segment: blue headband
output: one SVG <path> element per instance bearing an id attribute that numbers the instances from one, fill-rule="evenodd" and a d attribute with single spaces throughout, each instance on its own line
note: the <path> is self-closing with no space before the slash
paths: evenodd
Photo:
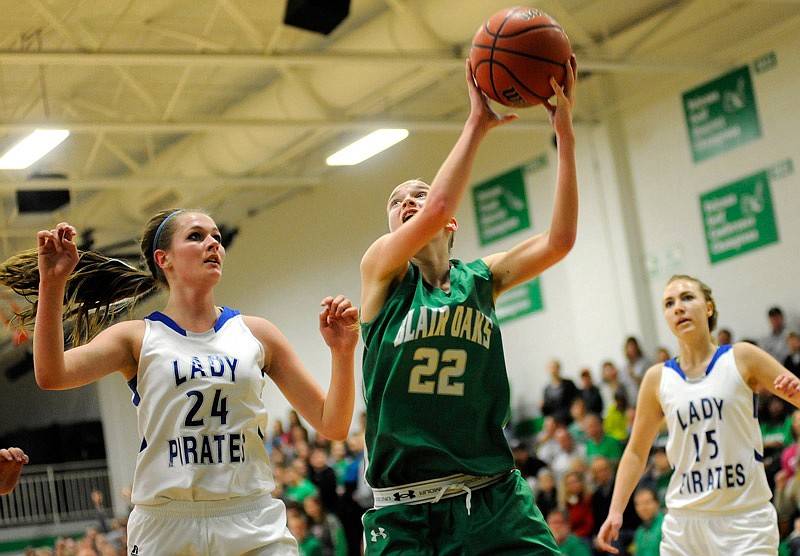
<path id="1" fill-rule="evenodd" d="M 178 209 L 169 214 L 166 218 L 164 218 L 158 227 L 154 236 L 153 245 L 153 256 L 154 254 L 162 232 L 165 226 L 170 219 L 177 214 L 184 211 L 182 209 Z"/>

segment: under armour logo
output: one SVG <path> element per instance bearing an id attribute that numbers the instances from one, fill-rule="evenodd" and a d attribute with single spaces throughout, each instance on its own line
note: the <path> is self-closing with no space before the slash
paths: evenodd
<path id="1" fill-rule="evenodd" d="M 394 499 L 399 502 L 405 498 L 412 499 L 416 497 L 414 491 L 415 490 L 408 490 L 408 493 L 401 493 L 397 492 L 393 494 Z"/>
<path id="2" fill-rule="evenodd" d="M 139 553 L 138 545 L 133 545 L 133 546 L 130 553 L 131 556 L 137 556 Z"/>
<path id="3" fill-rule="evenodd" d="M 371 542 L 376 543 L 379 536 L 386 540 L 387 536 L 387 535 L 384 529 L 385 528 L 379 527 L 377 533 L 374 529 L 370 531 L 371 535 Z"/>

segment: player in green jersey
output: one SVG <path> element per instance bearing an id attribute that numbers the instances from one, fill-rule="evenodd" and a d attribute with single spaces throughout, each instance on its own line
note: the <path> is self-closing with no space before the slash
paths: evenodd
<path id="1" fill-rule="evenodd" d="M 469 263 L 449 258 L 453 235 L 459 226 L 453 216 L 465 190 L 479 144 L 489 130 L 514 120 L 516 115 L 498 115 L 475 84 L 469 62 L 466 71 L 471 110 L 462 133 L 430 186 L 418 179 L 405 182 L 394 188 L 387 205 L 390 232 L 375 240 L 361 261 L 362 290 L 360 316 L 365 347 L 363 364 L 366 411 L 367 479 L 375 495 L 375 507 L 364 515 L 366 555 L 501 554 L 559 554 L 556 544 L 533 500 L 530 487 L 514 469 L 513 456 L 502 431 L 509 417 L 509 385 L 494 302 L 501 293 L 533 278 L 563 258 L 571 249 L 576 238 L 578 199 L 572 114 L 576 76 L 573 56 L 563 88 L 552 80 L 558 103 L 544 103 L 558 141 L 558 168 L 555 201 L 550 229 L 527 239 L 507 252 L 495 253 Z"/>

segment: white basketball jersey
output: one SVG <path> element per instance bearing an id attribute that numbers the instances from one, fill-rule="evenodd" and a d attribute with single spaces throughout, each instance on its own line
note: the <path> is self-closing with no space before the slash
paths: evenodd
<path id="1" fill-rule="evenodd" d="M 252 335 L 238 311 L 224 308 L 214 328 L 203 333 L 194 333 L 184 330 L 163 313 L 155 312 L 145 318 L 146 325 L 137 376 L 129 384 L 134 392 L 133 401 L 137 409 L 141 448 L 138 455 L 132 492 L 133 504 L 153 505 L 175 500 L 190 501 L 210 501 L 272 492 L 274 483 L 264 442 L 267 423 L 266 408 L 261 396 L 265 382 L 263 345 Z"/>
<path id="2" fill-rule="evenodd" d="M 666 454 L 674 470 L 665 500 L 668 508 L 707 511 L 729 510 L 734 507 L 741 510 L 762 505 L 771 498 L 763 463 L 763 444 L 756 411 L 756 398 L 754 393 L 745 383 L 737 367 L 732 346 L 727 345 L 718 348 L 703 377 L 696 380 L 688 380 L 675 359 L 668 361 L 663 366 L 659 394 L 669 431 Z"/>

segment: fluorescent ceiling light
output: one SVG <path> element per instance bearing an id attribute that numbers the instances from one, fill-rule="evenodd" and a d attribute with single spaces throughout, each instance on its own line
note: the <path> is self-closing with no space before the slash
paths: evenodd
<path id="1" fill-rule="evenodd" d="M 69 130 L 41 130 L 37 129 L 27 137 L 19 142 L 0 158 L 0 169 L 25 169 L 44 156 L 67 138 L 69 134 Z"/>
<path id="2" fill-rule="evenodd" d="M 326 159 L 326 163 L 330 166 L 355 165 L 377 154 L 403 140 L 408 136 L 409 132 L 405 129 L 380 129 L 360 139 L 330 156 Z"/>

